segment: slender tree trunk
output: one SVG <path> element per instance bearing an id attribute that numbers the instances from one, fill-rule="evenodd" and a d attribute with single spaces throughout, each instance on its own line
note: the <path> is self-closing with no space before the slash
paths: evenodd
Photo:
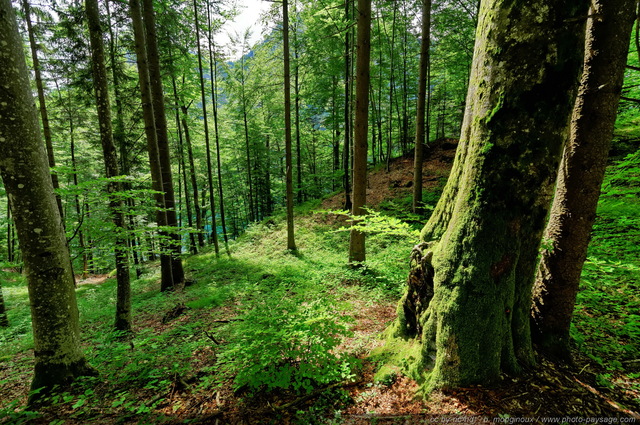
<path id="1" fill-rule="evenodd" d="M 10 201 L 11 200 L 7 199 L 7 258 L 9 263 L 13 263 L 14 259 L 13 238 L 13 228 L 11 214 L 11 210 Z"/>
<path id="2" fill-rule="evenodd" d="M 367 153 L 369 92 L 370 78 L 370 48 L 371 0 L 358 0 L 356 75 L 356 92 L 354 154 L 353 183 L 353 206 L 352 213 L 354 217 L 366 214 L 363 207 L 366 203 L 367 173 Z M 366 258 L 365 249 L 365 234 L 353 228 L 350 233 L 349 263 L 364 262 Z"/>
<path id="3" fill-rule="evenodd" d="M 182 170 L 182 177 L 184 189 L 187 219 L 189 228 L 193 230 L 193 219 L 191 205 L 191 199 L 188 188 L 188 182 L 184 157 L 184 147 L 180 117 L 180 102 L 177 91 L 177 88 L 174 75 L 171 76 L 175 107 L 175 114 L 176 126 L 178 134 L 180 162 Z M 194 233 L 192 231 L 189 233 L 190 247 L 191 253 L 195 255 L 198 252 Z M 198 227 L 198 238 L 201 243 L 201 247 L 204 245 L 203 236 Z M 193 164 L 191 163 L 191 175 L 194 181 L 195 180 L 195 176 L 193 172 Z M 197 199 L 197 187 L 194 186 L 194 195 Z M 185 137 L 187 134 L 189 129 L 185 129 Z M 192 153 L 191 152 L 190 161 L 193 162 Z"/>
<path id="4" fill-rule="evenodd" d="M 129 0 L 130 11 L 132 20 L 140 88 L 143 114 L 152 181 L 152 185 L 156 207 L 156 216 L 158 227 L 163 230 L 168 224 L 165 203 L 165 197 L 158 145 L 148 69 L 146 46 L 146 39 L 139 0 Z M 172 270 L 173 262 L 172 257 L 165 248 L 166 243 L 162 240 L 160 257 L 161 265 L 161 292 L 174 289 L 174 274 Z M 167 237 L 166 232 L 160 229 L 159 233 L 162 239 Z"/>
<path id="5" fill-rule="evenodd" d="M 184 129 L 189 165 L 189 171 L 194 201 L 194 210 L 196 221 L 196 228 L 198 231 L 198 245 L 200 248 L 204 247 L 204 238 L 202 218 L 200 207 L 199 193 L 198 189 L 193 151 L 188 122 L 188 110 L 186 106 L 181 105 L 182 113 L 182 124 Z"/>
<path id="6" fill-rule="evenodd" d="M 411 367 L 414 374 L 424 377 L 427 368 L 431 370 L 426 384 L 428 388 L 463 386 L 488 383 L 498 380 L 502 372 L 514 373 L 534 363 L 529 318 L 537 255 L 551 201 L 563 144 L 566 139 L 583 59 L 584 29 L 589 1 L 518 0 L 510 2 L 482 1 L 471 81 L 468 94 L 464 125 L 452 172 L 439 202 L 422 232 L 422 243 L 414 249 L 408 287 L 398 309 L 399 317 L 390 335 L 416 338 L 418 354 Z"/>
<path id="7" fill-rule="evenodd" d="M 181 245 L 181 237 L 178 230 L 175 200 L 172 177 L 167 125 L 164 103 L 164 97 L 156 32 L 155 14 L 153 8 L 153 0 L 142 0 L 145 32 L 146 47 L 148 58 L 148 67 L 153 106 L 154 119 L 162 178 L 163 189 L 165 197 L 167 224 L 174 229 L 169 232 L 174 286 L 181 286 L 184 282 L 184 273 L 181 256 L 182 252 Z"/>
<path id="8" fill-rule="evenodd" d="M 532 313 L 533 337 L 543 349 L 563 359 L 570 359 L 569 330 L 583 265 L 586 255 L 608 157 L 623 82 L 630 37 L 634 19 L 635 0 L 595 0 L 588 15 L 598 18 L 589 19 L 587 25 L 586 54 L 581 85 L 573 115 L 571 132 L 560 167 L 556 191 L 549 221 L 545 233 L 545 240 L 550 241 L 552 248 L 542 250 L 534 292 L 534 300 Z"/>
<path id="9" fill-rule="evenodd" d="M 212 224 L 210 236 L 210 240 L 213 241 L 216 256 L 219 256 L 219 246 L 217 234 L 216 216 L 213 176 L 211 154 L 210 141 L 208 125 L 208 119 L 206 105 L 206 98 L 200 42 L 200 34 L 197 4 L 197 0 L 193 1 L 196 31 L 196 36 L 200 85 L 203 115 L 203 120 L 205 135 L 205 144 L 207 163 L 207 173 L 209 197 L 212 220 Z"/>
<path id="10" fill-rule="evenodd" d="M 388 122 L 387 128 L 388 132 L 387 149 L 387 157 L 386 168 L 387 172 L 390 172 L 390 165 L 393 155 L 393 128 L 394 130 L 393 119 L 394 91 L 395 85 L 395 48 L 396 26 L 397 6 L 396 2 L 393 2 L 393 8 L 392 31 L 390 49 L 390 67 L 389 96 Z"/>
<path id="11" fill-rule="evenodd" d="M 351 135 L 351 115 L 350 111 L 351 99 L 351 63 L 350 65 L 351 53 L 350 43 L 351 37 L 351 31 L 348 27 L 345 36 L 345 71 L 344 75 L 345 93 L 344 116 L 344 140 L 343 163 L 344 176 L 343 177 L 343 186 L 345 193 L 345 198 L 344 209 L 350 211 L 352 208 L 350 171 L 351 165 L 350 153 L 351 149 L 350 143 Z M 353 0 L 345 0 L 345 22 L 349 26 L 350 12 L 349 14 L 350 4 Z"/>
<path id="12" fill-rule="evenodd" d="M 0 328 L 7 328 L 9 327 L 9 323 L 6 311 L 5 304 L 3 296 L 1 282 L 0 283 Z"/>
<path id="13" fill-rule="evenodd" d="M 300 103 L 299 68 L 299 59 L 297 33 L 297 16 L 296 19 L 296 25 L 294 25 L 293 40 L 295 66 L 294 67 L 294 77 L 295 119 L 296 146 L 297 174 L 297 178 L 296 191 L 298 204 L 302 204 L 304 200 L 305 194 L 302 178 L 302 154 L 301 145 L 300 122 Z"/>
<path id="14" fill-rule="evenodd" d="M 52 138 L 44 92 L 44 88 L 41 75 L 41 68 L 37 52 L 38 51 L 31 20 L 30 7 L 28 0 L 22 0 L 23 7 L 30 45 L 39 104 L 39 108 L 48 160 L 50 168 L 56 167 L 55 158 L 53 147 Z M 51 178 L 54 190 L 59 189 L 59 182 L 57 174 L 51 171 Z M 64 216 L 62 202 L 60 195 L 56 194 L 56 201 L 64 224 Z"/>
<path id="15" fill-rule="evenodd" d="M 104 48 L 102 38 L 103 33 L 100 22 L 98 0 L 85 0 L 85 6 L 90 38 L 92 70 L 101 141 L 105 166 L 106 178 L 111 179 L 119 176 L 118 161 L 113 136 L 111 118 L 111 110 L 105 62 Z M 122 191 L 122 184 L 113 180 L 108 183 L 107 190 L 109 197 L 109 208 L 116 228 L 115 243 L 115 256 L 117 283 L 117 291 L 115 329 L 127 333 L 131 331 L 132 318 L 131 309 L 131 294 L 129 268 L 127 248 L 128 242 L 126 221 L 124 211 L 124 204 L 118 193 Z"/>
<path id="16" fill-rule="evenodd" d="M 297 250 L 294 233 L 293 190 L 292 165 L 292 148 L 291 125 L 291 108 L 290 67 L 289 32 L 288 5 L 288 0 L 283 0 L 283 43 L 284 65 L 284 94 L 285 146 L 286 176 L 286 204 L 287 226 L 287 249 L 293 252 Z"/>
<path id="17" fill-rule="evenodd" d="M 37 120 L 23 48 L 23 44 L 10 0 L 0 0 L 0 60 L 5 66 L 0 67 L 0 160 L 0 173 L 7 193 L 11 200 L 11 206 L 27 276 L 33 331 L 35 363 L 32 390 L 44 387 L 44 391 L 32 395 L 30 401 L 35 402 L 57 385 L 64 388 L 80 375 L 96 374 L 86 361 L 81 345 L 73 273 L 64 230 L 52 185 L 48 161 Z"/>
<path id="18" fill-rule="evenodd" d="M 429 134 L 426 108 L 427 98 L 427 83 L 430 58 L 429 52 L 430 44 L 430 30 L 431 0 L 422 0 L 422 36 L 420 56 L 420 71 L 418 89 L 415 145 L 414 162 L 413 202 L 412 209 L 414 213 L 422 213 L 422 189 L 423 147 L 425 140 L 425 135 Z"/>
<path id="19" fill-rule="evenodd" d="M 228 238 L 226 226 L 222 174 L 220 142 L 218 116 L 217 95 L 217 63 L 215 55 L 215 46 L 212 31 L 212 23 L 210 7 L 210 2 L 207 0 L 207 13 L 209 32 L 209 54 L 211 73 L 213 77 L 211 80 L 211 93 L 214 124 L 214 131 L 216 147 L 217 172 L 218 182 L 218 188 L 220 219 L 225 249 L 228 256 L 231 255 L 228 242 Z"/>

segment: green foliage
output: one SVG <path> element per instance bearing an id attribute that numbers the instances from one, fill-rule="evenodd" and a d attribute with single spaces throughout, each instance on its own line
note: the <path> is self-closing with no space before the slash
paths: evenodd
<path id="1" fill-rule="evenodd" d="M 596 362 L 610 371 L 627 375 L 633 371 L 628 362 L 640 358 L 640 347 L 637 343 L 640 333 L 640 286 L 640 265 L 637 254 L 637 248 L 640 243 L 640 154 L 637 152 L 608 167 L 603 186 L 587 260 L 584 265 L 571 334 L 580 349 Z M 610 386 L 613 375 L 609 373 L 599 376 L 599 382 L 605 386 Z"/>
<path id="2" fill-rule="evenodd" d="M 239 317 L 239 321 L 233 322 L 230 331 L 232 340 L 221 356 L 226 363 L 224 368 L 228 373 L 235 374 L 234 382 L 236 390 L 246 386 L 253 391 L 259 390 L 290 389 L 296 392 L 309 392 L 316 387 L 338 381 L 343 381 L 353 378 L 354 358 L 337 354 L 333 351 L 344 337 L 348 335 L 345 317 L 335 317 L 335 312 L 326 299 L 304 301 L 281 290 L 276 291 L 253 305 L 251 310 Z"/>

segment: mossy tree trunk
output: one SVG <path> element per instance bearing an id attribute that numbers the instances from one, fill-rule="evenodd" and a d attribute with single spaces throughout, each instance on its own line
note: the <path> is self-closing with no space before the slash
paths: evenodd
<path id="1" fill-rule="evenodd" d="M 416 337 L 421 345 L 421 356 L 411 363 L 414 371 L 421 375 L 430 368 L 427 388 L 450 387 L 495 381 L 502 372 L 516 372 L 533 362 L 529 317 L 536 258 L 550 204 L 563 144 L 567 137 L 570 119 L 582 65 L 584 30 L 589 0 L 520 0 L 510 1 L 488 0 L 482 2 L 462 136 L 452 172 L 442 197 L 422 233 L 422 242 L 414 251 L 414 267 L 410 276 L 408 289 L 399 306 L 399 317 L 393 329 L 395 336 Z M 435 363 L 430 365 L 434 353 Z"/>
<path id="2" fill-rule="evenodd" d="M 535 285 L 532 318 L 534 340 L 546 351 L 560 359 L 570 359 L 569 340 L 569 330 L 581 274 L 594 221 L 621 93 L 630 38 L 635 16 L 635 0 L 598 0 L 593 2 L 589 15 L 597 17 L 588 21 L 585 51 L 584 73 L 574 112 L 570 138 L 564 152 L 559 172 L 556 193 L 544 238 L 552 244 L 551 249 L 543 249 Z"/>
<path id="3" fill-rule="evenodd" d="M 119 177 L 118 160 L 113 135 L 111 117 L 111 107 L 109 95 L 107 75 L 98 1 L 94 0 L 86 0 L 85 6 L 91 46 L 91 60 L 93 80 L 103 154 L 106 177 L 110 178 Z M 115 241 L 115 259 L 117 283 L 117 297 L 116 302 L 115 329 L 127 333 L 131 332 L 132 321 L 131 304 L 131 291 L 128 252 L 128 239 L 124 203 L 118 192 L 122 192 L 122 184 L 113 180 L 108 183 L 107 190 L 109 197 L 109 207 L 116 230 Z"/>
<path id="4" fill-rule="evenodd" d="M 87 363 L 81 348 L 78 315 L 73 276 L 65 235 L 53 190 L 48 161 L 36 116 L 24 54 L 22 40 L 19 34 L 15 15 L 10 0 L 0 0 L 0 61 L 3 65 L 0 69 L 0 162 L 0 171 L 10 202 L 27 275 L 34 338 L 35 372 L 31 389 L 45 387 L 45 391 L 55 385 L 66 386 L 78 376 L 94 372 Z"/>

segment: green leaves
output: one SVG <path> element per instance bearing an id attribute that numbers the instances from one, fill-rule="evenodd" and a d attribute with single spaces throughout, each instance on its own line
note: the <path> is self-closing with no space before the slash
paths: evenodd
<path id="1" fill-rule="evenodd" d="M 309 392 L 316 387 L 334 382 L 352 378 L 352 369 L 356 360 L 350 356 L 340 355 L 333 352 L 343 337 L 349 334 L 344 317 L 334 317 L 331 307 L 325 299 L 318 299 L 311 301 L 287 294 L 285 290 L 279 289 L 273 294 L 259 301 L 255 308 L 242 315 L 240 321 L 234 321 L 229 329 L 232 340 L 227 348 L 221 355 L 227 374 L 235 374 L 234 383 L 236 390 L 247 387 L 252 391 L 258 390 L 291 389 L 298 393 Z"/>

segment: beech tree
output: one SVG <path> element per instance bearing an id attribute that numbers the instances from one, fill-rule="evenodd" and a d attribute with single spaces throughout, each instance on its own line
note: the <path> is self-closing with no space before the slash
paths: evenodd
<path id="1" fill-rule="evenodd" d="M 44 388 L 44 393 L 55 385 L 66 386 L 78 376 L 95 373 L 86 361 L 80 343 L 80 335 L 73 274 L 63 226 L 52 185 L 48 161 L 37 120 L 23 48 L 23 43 L 19 34 L 15 15 L 10 0 L 0 0 L 0 60 L 3 65 L 0 69 L 0 162 L 0 171 L 10 202 L 27 276 L 34 340 L 35 367 L 32 390 Z M 30 401 L 35 401 L 38 395 L 34 395 Z"/>
<path id="2" fill-rule="evenodd" d="M 297 249 L 295 241 L 293 207 L 294 200 L 293 187 L 292 152 L 291 115 L 291 99 L 290 76 L 289 30 L 288 7 L 288 0 L 283 0 L 283 38 L 284 70 L 284 110 L 285 132 L 286 192 L 287 239 L 287 250 L 294 251 Z"/>
<path id="3" fill-rule="evenodd" d="M 427 102 L 427 84 L 430 58 L 429 53 L 430 44 L 431 0 L 422 0 L 422 21 L 421 28 L 422 38 L 420 54 L 420 69 L 417 104 L 416 128 L 414 158 L 414 181 L 413 200 L 412 209 L 414 213 L 420 212 L 422 201 L 422 185 L 423 145 L 429 133 L 428 125 Z"/>
<path id="4" fill-rule="evenodd" d="M 584 32 L 589 0 L 518 0 L 510 2 L 488 0 L 481 3 L 475 49 L 463 128 L 451 175 L 433 214 L 421 232 L 421 243 L 414 248 L 408 288 L 398 307 L 398 318 L 391 330 L 391 336 L 409 338 L 416 343 L 415 360 L 411 362 L 411 372 L 423 377 L 427 368 L 431 369 L 427 383 L 428 388 L 461 386 L 496 381 L 502 372 L 515 373 L 534 362 L 529 323 L 532 290 L 538 250 L 552 196 L 563 144 L 566 139 L 583 59 Z"/>
<path id="5" fill-rule="evenodd" d="M 353 196 L 352 213 L 354 217 L 364 215 L 364 207 L 366 203 L 367 173 L 367 159 L 368 149 L 367 145 L 368 131 L 369 87 L 370 52 L 371 0 L 358 0 L 356 76 L 356 106 L 353 161 Z M 349 263 L 366 261 L 365 243 L 365 234 L 355 228 L 350 231 Z"/>
<path id="6" fill-rule="evenodd" d="M 93 79 L 100 132 L 100 136 L 105 166 L 106 177 L 111 179 L 108 184 L 107 189 L 109 196 L 109 206 L 116 229 L 115 244 L 115 257 L 117 284 L 117 289 L 115 329 L 125 332 L 131 332 L 131 291 L 127 244 L 127 228 L 124 211 L 124 204 L 118 193 L 122 191 L 122 185 L 112 178 L 120 176 L 117 156 L 113 136 L 111 117 L 111 107 L 107 82 L 107 75 L 98 2 L 97 0 L 86 0 L 85 5 L 91 45 Z"/>
<path id="7" fill-rule="evenodd" d="M 582 270 L 586 255 L 592 227 L 596 217 L 597 204 L 604 175 L 620 98 L 631 32 L 634 20 L 635 0 L 593 0 L 589 15 L 595 17 L 588 20 L 585 53 L 584 72 L 574 111 L 571 132 L 560 166 L 556 191 L 549 221 L 545 233 L 545 239 L 551 247 L 543 249 L 536 279 L 532 314 L 533 336 L 543 349 L 563 359 L 570 359 L 569 330 Z"/>

